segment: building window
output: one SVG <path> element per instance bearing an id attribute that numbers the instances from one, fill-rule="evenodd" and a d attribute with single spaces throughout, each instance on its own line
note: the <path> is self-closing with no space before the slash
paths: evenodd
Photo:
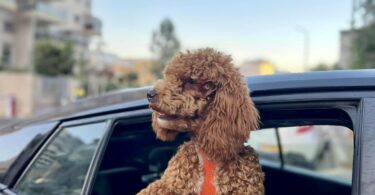
<path id="1" fill-rule="evenodd" d="M 2 54 L 1 61 L 2 65 L 9 65 L 11 62 L 11 45 L 9 44 L 5 44 L 3 45 Z"/>
<path id="2" fill-rule="evenodd" d="M 80 23 L 80 19 L 79 15 L 75 15 L 74 18 L 74 19 L 76 23 Z"/>
<path id="3" fill-rule="evenodd" d="M 4 31 L 10 33 L 14 32 L 15 28 L 14 25 L 15 24 L 9 21 L 5 21 L 4 24 Z"/>

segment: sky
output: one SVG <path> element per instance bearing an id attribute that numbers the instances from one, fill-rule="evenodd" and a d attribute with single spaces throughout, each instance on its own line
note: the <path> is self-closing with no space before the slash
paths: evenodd
<path id="1" fill-rule="evenodd" d="M 309 35 L 309 55 L 308 66 L 312 67 L 320 63 L 333 64 L 338 61 L 339 49 L 340 31 L 349 28 L 351 11 L 351 0 L 264 0 L 260 1 L 250 0 L 234 0 L 230 1 L 206 0 L 138 0 L 134 1 L 126 0 L 93 0 L 93 13 L 103 21 L 103 39 L 105 43 L 104 50 L 125 58 L 149 58 L 153 56 L 149 49 L 152 31 L 156 30 L 163 19 L 167 18 L 171 19 L 175 26 L 177 35 L 182 45 L 182 50 L 204 47 L 212 47 L 231 55 L 237 65 L 241 65 L 244 61 L 258 59 L 266 59 L 275 64 L 280 71 L 298 72 L 302 70 L 304 60 L 303 56 L 304 36 L 297 28 L 305 28 Z"/>

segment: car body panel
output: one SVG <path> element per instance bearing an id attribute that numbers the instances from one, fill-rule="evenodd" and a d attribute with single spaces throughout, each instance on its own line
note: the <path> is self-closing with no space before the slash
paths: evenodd
<path id="1" fill-rule="evenodd" d="M 358 186 L 355 190 L 359 192 L 357 194 L 370 195 L 374 194 L 375 190 L 375 98 L 365 98 L 362 102 L 360 112 L 360 117 L 362 119 L 358 125 L 356 143 L 355 147 L 357 147 L 356 152 L 354 157 L 355 161 L 354 166 L 355 170 L 353 174 L 356 178 L 354 181 L 357 183 L 352 183 Z"/>

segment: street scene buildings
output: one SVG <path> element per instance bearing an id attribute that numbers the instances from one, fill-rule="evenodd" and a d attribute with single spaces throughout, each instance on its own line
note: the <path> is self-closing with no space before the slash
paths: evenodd
<path id="1" fill-rule="evenodd" d="M 69 41 L 73 43 L 76 49 L 76 56 L 88 56 L 88 47 L 92 36 L 101 35 L 101 21 L 91 14 L 91 0 L 83 0 L 75 1 L 71 0 L 57 1 L 25 0 L 2 0 L 0 4 L 0 27 L 1 61 L 3 66 L 21 69 L 32 69 L 34 47 L 37 40 L 43 38 L 51 38 L 58 41 Z"/>

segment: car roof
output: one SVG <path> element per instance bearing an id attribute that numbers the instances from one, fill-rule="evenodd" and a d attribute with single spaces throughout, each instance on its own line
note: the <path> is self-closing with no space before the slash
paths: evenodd
<path id="1" fill-rule="evenodd" d="M 346 90 L 352 91 L 366 89 L 375 89 L 375 70 L 342 70 L 338 71 L 320 71 L 292 74 L 280 74 L 261 76 L 247 77 L 247 83 L 252 92 L 252 96 L 268 94 L 274 94 L 288 92 L 288 93 L 295 92 L 331 91 Z"/>
<path id="2" fill-rule="evenodd" d="M 259 96 L 276 94 L 288 92 L 288 93 L 297 92 L 323 91 L 350 90 L 375 89 L 375 70 L 343 70 L 341 71 L 320 71 L 304 73 L 291 73 L 246 77 L 247 84 L 251 91 L 252 96 Z M 144 87 L 140 88 L 121 90 L 97 97 L 80 100 L 71 104 L 52 111 L 48 113 L 40 114 L 30 118 L 17 121 L 2 129 L 10 128 L 14 129 L 34 123 L 45 121 L 79 118 L 100 114 L 108 112 L 132 110 L 140 108 L 147 108 L 148 104 L 146 98 L 146 93 L 152 87 Z"/>

